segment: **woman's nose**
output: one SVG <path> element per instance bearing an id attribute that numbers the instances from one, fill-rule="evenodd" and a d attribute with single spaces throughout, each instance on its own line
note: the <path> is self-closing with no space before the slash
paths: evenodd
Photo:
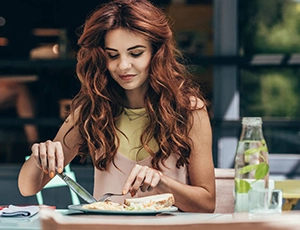
<path id="1" fill-rule="evenodd" d="M 119 68 L 122 70 L 130 69 L 132 65 L 131 64 L 130 60 L 127 58 L 122 58 L 120 59 Z"/>

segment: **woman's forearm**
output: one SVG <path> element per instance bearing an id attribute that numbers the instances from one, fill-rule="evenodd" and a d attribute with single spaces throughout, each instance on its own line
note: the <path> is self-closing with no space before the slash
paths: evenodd
<path id="1" fill-rule="evenodd" d="M 20 171 L 18 179 L 18 185 L 20 192 L 23 196 L 29 196 L 34 195 L 42 189 L 47 182 L 47 179 L 49 182 L 50 178 L 47 174 L 46 174 L 35 164 L 34 160 L 29 158 L 23 165 Z"/>
<path id="2" fill-rule="evenodd" d="M 215 210 L 215 195 L 203 187 L 194 186 L 183 184 L 170 178 L 166 176 L 162 176 L 162 178 L 159 184 L 155 189 L 160 193 L 173 193 L 175 200 L 175 204 L 181 211 L 188 212 L 201 212 L 210 213 Z"/>

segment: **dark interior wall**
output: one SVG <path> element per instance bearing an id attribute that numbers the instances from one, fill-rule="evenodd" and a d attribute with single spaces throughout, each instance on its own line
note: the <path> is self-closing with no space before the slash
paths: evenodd
<path id="1" fill-rule="evenodd" d="M 9 39 L 9 44 L 5 47 L 0 47 L 0 58 L 3 57 L 28 57 L 29 50 L 39 42 L 36 38 L 32 36 L 32 28 L 66 28 L 71 48 L 76 48 L 77 37 L 75 32 L 78 27 L 83 24 L 88 13 L 97 6 L 109 1 L 105 0 L 90 0 L 86 1 L 70 0 L 11 0 L 9 1 L 0 1 L 0 17 L 5 18 L 6 22 L 5 26 L 0 26 L 0 37 L 5 37 Z M 156 4 L 168 4 L 169 0 L 161 0 L 159 1 L 151 1 Z"/>
<path id="2" fill-rule="evenodd" d="M 76 37 L 75 32 L 76 28 L 82 24 L 88 12 L 103 1 L 90 0 L 85 2 L 79 1 L 63 0 L 65 1 L 51 0 L 13 0 L 9 1 L 0 1 L 0 16 L 4 17 L 6 21 L 6 24 L 0 28 L 0 36 L 8 37 L 9 43 L 7 47 L 1 47 L 0 57 L 27 57 L 30 49 L 35 46 L 35 43 L 39 42 L 32 35 L 32 28 L 65 28 L 67 31 L 71 45 L 76 45 Z"/>

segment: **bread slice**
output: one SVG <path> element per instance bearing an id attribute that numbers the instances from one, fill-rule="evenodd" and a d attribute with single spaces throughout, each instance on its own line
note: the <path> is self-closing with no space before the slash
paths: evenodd
<path id="1" fill-rule="evenodd" d="M 123 210 L 121 211 L 125 210 L 126 206 L 123 204 L 116 203 L 108 200 L 107 200 L 103 202 L 95 202 L 90 204 L 86 204 L 82 205 L 83 210 L 84 209 L 101 210 Z"/>
<path id="2" fill-rule="evenodd" d="M 124 204 L 128 206 L 134 207 L 138 206 L 142 209 L 154 209 L 156 210 L 170 208 L 173 204 L 174 206 L 175 200 L 173 194 L 169 193 L 163 193 L 165 194 L 161 194 L 143 197 L 135 198 L 130 198 L 124 199 Z"/>

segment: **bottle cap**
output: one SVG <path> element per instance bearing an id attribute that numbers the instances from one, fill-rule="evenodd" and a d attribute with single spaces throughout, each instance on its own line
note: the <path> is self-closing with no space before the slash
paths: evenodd
<path id="1" fill-rule="evenodd" d="M 252 125 L 257 126 L 262 124 L 262 118 L 260 117 L 243 117 L 242 122 L 243 125 Z"/>

